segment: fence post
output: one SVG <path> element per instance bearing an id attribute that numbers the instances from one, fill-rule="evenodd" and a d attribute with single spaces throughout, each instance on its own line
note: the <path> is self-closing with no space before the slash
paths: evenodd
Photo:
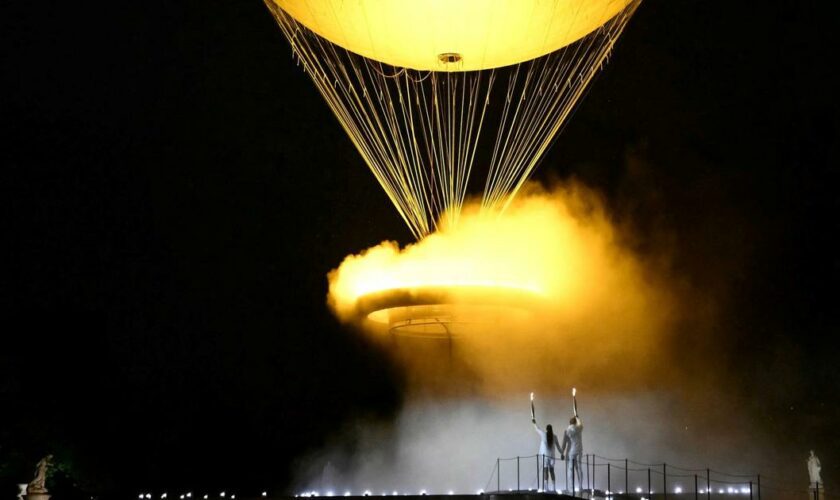
<path id="1" fill-rule="evenodd" d="M 666 463 L 663 463 L 663 491 L 664 499 L 667 500 L 667 467 Z"/>
<path id="2" fill-rule="evenodd" d="M 593 485 L 592 490 L 593 496 L 594 498 L 594 492 L 597 488 L 596 482 L 597 482 L 596 458 L 596 457 L 593 453 L 593 465 L 592 469 L 593 477 Z"/>
<path id="3" fill-rule="evenodd" d="M 611 492 L 611 463 L 608 462 L 608 467 L 607 472 L 608 470 L 607 477 L 607 491 L 609 495 Z"/>
<path id="4" fill-rule="evenodd" d="M 630 494 L 629 487 L 629 474 L 628 459 L 625 459 L 625 490 L 624 488 L 625 493 L 629 495 Z"/>
<path id="5" fill-rule="evenodd" d="M 757 477 L 757 492 L 758 500 L 761 500 L 761 485 L 760 474 L 758 474 Z"/>
<path id="6" fill-rule="evenodd" d="M 814 495 L 814 500 L 819 500 L 819 482 L 815 482 Z"/>
<path id="7" fill-rule="evenodd" d="M 753 483 L 751 480 L 749 483 L 749 490 L 750 500 L 753 500 Z"/>
<path id="8" fill-rule="evenodd" d="M 707 500 L 710 500 L 711 495 L 710 488 L 710 470 L 708 467 L 706 470 L 707 474 L 706 478 L 707 482 L 707 486 L 706 490 L 707 496 Z"/>
<path id="9" fill-rule="evenodd" d="M 651 472 L 650 467 L 648 467 L 647 472 L 647 486 L 648 498 L 650 498 L 652 492 L 651 489 Z"/>
<path id="10" fill-rule="evenodd" d="M 694 491 L 695 495 L 695 500 L 698 500 L 698 477 L 696 473 L 694 475 L 694 487 L 695 485 Z"/>
<path id="11" fill-rule="evenodd" d="M 590 477 L 589 464 L 589 454 L 585 454 L 585 467 L 587 471 L 586 479 L 587 489 L 589 489 L 590 485 L 591 475 Z M 583 478 L 582 481 L 583 483 Z"/>
<path id="12" fill-rule="evenodd" d="M 537 491 L 541 490 L 540 489 L 540 479 L 539 454 L 536 455 L 537 475 Z"/>
<path id="13" fill-rule="evenodd" d="M 517 463 L 517 492 L 520 491 L 520 457 L 518 456 L 516 457 Z"/>
<path id="14" fill-rule="evenodd" d="M 501 492 L 500 483 L 500 459 L 501 458 L 497 457 L 497 492 Z"/>

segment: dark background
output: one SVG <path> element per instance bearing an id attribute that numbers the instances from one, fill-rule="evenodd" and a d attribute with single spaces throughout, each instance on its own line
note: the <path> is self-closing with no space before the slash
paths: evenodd
<path id="1" fill-rule="evenodd" d="M 13 495 L 11 484 L 30 478 L 33 463 L 48 451 L 55 453 L 61 470 L 53 477 L 56 491 L 108 493 L 182 487 L 284 489 L 294 457 L 322 443 L 349 416 L 368 414 L 386 419 L 400 406 L 401 377 L 385 357 L 338 324 L 325 307 L 326 275 L 346 255 L 387 239 L 410 242 L 408 231 L 299 66 L 267 9 L 258 1 L 149 1 L 139 2 L 5 2 L 0 13 L 2 68 L 2 136 L 3 260 L 0 371 L 0 495 Z M 728 372 L 756 421 L 791 447 L 820 452 L 829 486 L 840 474 L 836 284 L 837 280 L 838 82 L 833 46 L 839 10 L 828 3 L 645 0 L 614 55 L 538 172 L 537 179 L 576 178 L 603 192 L 616 220 L 634 228 L 634 250 L 645 254 L 667 244 L 673 251 L 675 273 L 720 304 L 718 328 L 701 333 L 716 352 L 714 369 Z"/>

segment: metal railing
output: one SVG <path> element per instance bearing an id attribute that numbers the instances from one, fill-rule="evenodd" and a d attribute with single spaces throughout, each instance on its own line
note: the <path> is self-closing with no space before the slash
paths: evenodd
<path id="1" fill-rule="evenodd" d="M 597 497 L 626 496 L 650 499 L 654 495 L 665 500 L 670 496 L 708 500 L 723 495 L 736 495 L 753 500 L 761 500 L 763 491 L 770 490 L 772 498 L 785 498 L 795 496 L 801 499 L 826 500 L 840 497 L 835 495 L 826 495 L 823 484 L 811 484 L 807 489 L 785 488 L 779 483 L 760 474 L 740 474 L 720 471 L 709 468 L 689 468 L 663 463 L 644 463 L 631 460 L 605 457 L 595 454 L 580 455 L 580 464 L 574 456 L 571 463 L 543 455 L 534 455 L 497 458 L 484 491 L 491 491 L 495 485 L 495 492 L 558 491 L 574 496 Z M 556 482 L 547 481 L 544 470 L 553 459 Z M 577 467 L 581 476 L 571 473 Z"/>

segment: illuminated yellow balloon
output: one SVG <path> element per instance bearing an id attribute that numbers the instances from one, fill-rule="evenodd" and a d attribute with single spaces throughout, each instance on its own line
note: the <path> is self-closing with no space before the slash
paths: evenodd
<path id="1" fill-rule="evenodd" d="M 630 4 L 632 0 L 270 0 L 300 23 L 322 37 L 352 52 L 390 65 L 418 70 L 449 71 L 470 71 L 506 66 L 537 58 L 566 46 L 594 31 Z"/>
<path id="2" fill-rule="evenodd" d="M 487 168 L 481 207 L 502 213 L 530 175 L 598 71 L 604 66 L 621 34 L 642 0 L 264 0 L 291 46 L 293 56 L 311 78 L 413 234 L 420 240 L 444 224 L 456 225 L 470 186 L 474 164 Z"/>

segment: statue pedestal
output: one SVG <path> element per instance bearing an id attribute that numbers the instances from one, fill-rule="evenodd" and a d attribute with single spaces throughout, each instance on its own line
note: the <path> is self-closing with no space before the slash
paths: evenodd
<path id="1" fill-rule="evenodd" d="M 50 494 L 46 493 L 29 493 L 22 496 L 23 500 L 49 500 L 51 496 Z"/>
<path id="2" fill-rule="evenodd" d="M 809 487 L 809 500 L 825 500 L 825 494 L 824 487 L 823 483 L 819 483 L 818 489 L 812 482 Z"/>

